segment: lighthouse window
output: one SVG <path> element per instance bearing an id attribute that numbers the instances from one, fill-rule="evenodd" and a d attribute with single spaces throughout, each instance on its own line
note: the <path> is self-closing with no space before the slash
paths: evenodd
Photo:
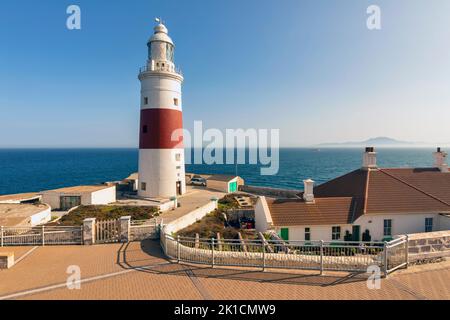
<path id="1" fill-rule="evenodd" d="M 181 159 L 181 155 L 182 154 L 179 153 L 175 154 L 175 159 L 176 161 L 180 161 Z"/>
<path id="2" fill-rule="evenodd" d="M 147 105 L 148 103 L 148 97 L 144 97 L 144 104 Z"/>
<path id="3" fill-rule="evenodd" d="M 144 133 L 147 133 L 148 130 L 147 125 L 144 125 L 142 129 L 143 134 Z"/>
<path id="4" fill-rule="evenodd" d="M 146 184 L 147 183 L 143 182 L 141 184 L 141 190 L 145 191 L 146 189 Z"/>
<path id="5" fill-rule="evenodd" d="M 179 100 L 176 98 L 174 98 L 174 105 L 177 106 L 179 105 Z"/>

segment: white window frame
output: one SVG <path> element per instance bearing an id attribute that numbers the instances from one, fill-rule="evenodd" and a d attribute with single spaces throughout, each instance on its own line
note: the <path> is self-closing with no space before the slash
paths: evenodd
<path id="1" fill-rule="evenodd" d="M 392 219 L 384 219 L 383 222 L 383 236 L 385 237 L 392 236 Z M 386 222 L 389 222 L 389 226 L 386 226 Z M 389 230 L 389 233 L 386 232 L 386 230 Z"/>
<path id="2" fill-rule="evenodd" d="M 340 240 L 341 238 L 341 232 L 342 230 L 340 226 L 332 226 L 332 240 Z"/>

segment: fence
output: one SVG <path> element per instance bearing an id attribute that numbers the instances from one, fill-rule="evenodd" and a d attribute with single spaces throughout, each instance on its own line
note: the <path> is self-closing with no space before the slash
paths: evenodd
<path id="1" fill-rule="evenodd" d="M 148 220 L 135 220 L 130 222 L 129 233 L 129 241 L 141 241 L 147 239 L 159 239 L 160 233 L 160 225 L 162 224 L 162 220 L 154 219 Z"/>
<path id="2" fill-rule="evenodd" d="M 368 267 L 375 265 L 386 274 L 404 266 L 407 258 L 405 253 L 400 249 L 401 245 L 397 243 L 391 245 L 381 242 L 366 243 L 362 242 L 348 242 L 338 241 L 334 242 L 318 241 L 276 241 L 272 240 L 263 242 L 256 240 L 242 242 L 238 240 L 199 239 L 186 237 L 174 237 L 167 235 L 162 230 L 161 237 L 161 245 L 166 255 L 180 262 L 203 264 L 214 266 L 254 267 L 263 269 L 270 268 L 295 269 L 326 271 L 366 272 Z M 406 242 L 399 241 L 404 247 Z"/>
<path id="3" fill-rule="evenodd" d="M 82 227 L 65 227 L 41 226 L 39 227 L 0 227 L 0 246 L 14 246 L 37 245 L 71 245 L 73 244 L 78 245 L 83 244 Z"/>
<path id="4" fill-rule="evenodd" d="M 120 233 L 120 225 L 118 220 L 113 219 L 109 220 L 100 220 L 95 222 L 95 241 L 98 243 L 113 243 L 119 241 Z"/>

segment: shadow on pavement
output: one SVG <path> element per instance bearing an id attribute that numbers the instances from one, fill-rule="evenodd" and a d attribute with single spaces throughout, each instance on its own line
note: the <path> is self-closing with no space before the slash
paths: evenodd
<path id="1" fill-rule="evenodd" d="M 327 274 L 321 275 L 311 272 L 300 273 L 297 271 L 294 273 L 270 271 L 235 269 L 205 266 L 201 266 L 184 264 L 179 264 L 167 258 L 162 251 L 159 242 L 155 240 L 146 240 L 139 242 L 124 243 L 117 253 L 117 263 L 125 269 L 144 267 L 149 267 L 137 271 L 155 274 L 174 275 L 187 276 L 201 278 L 234 280 L 241 281 L 248 281 L 264 283 L 270 283 L 317 286 L 324 287 L 366 281 L 368 276 L 363 273 L 348 273 L 344 275 L 337 275 Z"/>

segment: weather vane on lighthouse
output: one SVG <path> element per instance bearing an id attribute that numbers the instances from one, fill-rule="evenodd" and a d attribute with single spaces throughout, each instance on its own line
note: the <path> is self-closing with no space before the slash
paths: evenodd
<path id="1" fill-rule="evenodd" d="M 164 24 L 164 22 L 161 17 L 157 17 L 156 16 L 155 21 L 160 24 Z"/>

